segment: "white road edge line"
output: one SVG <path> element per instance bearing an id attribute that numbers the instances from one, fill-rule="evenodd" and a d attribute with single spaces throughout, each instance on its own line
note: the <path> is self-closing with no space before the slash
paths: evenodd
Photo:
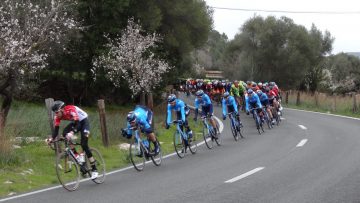
<path id="1" fill-rule="evenodd" d="M 311 113 L 324 115 L 338 117 L 351 119 L 356 120 L 360 120 L 360 118 L 356 118 L 352 117 L 339 115 L 328 113 L 324 113 L 312 111 L 303 110 L 290 108 L 285 108 L 285 109 L 297 111 L 307 112 Z"/>
<path id="2" fill-rule="evenodd" d="M 305 145 L 307 143 L 308 139 L 304 139 L 300 141 L 296 147 L 301 147 Z"/>
<path id="3" fill-rule="evenodd" d="M 226 181 L 224 182 L 227 183 L 232 183 L 236 181 L 240 180 L 251 175 L 260 171 L 264 169 L 266 167 L 259 167 L 257 168 L 256 168 L 250 171 L 238 176 L 233 178 Z"/>
<path id="4" fill-rule="evenodd" d="M 38 190 L 32 192 L 26 193 L 19 195 L 14 196 L 2 199 L 0 199 L 0 202 L 4 202 L 10 200 L 28 196 L 35 194 L 40 193 L 51 190 L 52 190 L 63 187 L 61 186 L 63 185 L 60 185 L 56 186 Z M 133 166 L 129 166 L 127 167 L 113 171 L 106 173 L 106 176 L 109 175 L 116 173 L 117 173 L 134 168 Z M 214 117 L 218 122 L 220 126 L 219 127 L 220 133 L 222 133 L 224 126 L 221 120 L 215 116 Z M 176 155 L 176 152 L 173 153 L 165 156 L 164 155 L 163 159 Z M 88 178 L 80 180 L 80 182 L 82 182 L 90 180 L 90 178 Z M 201 142 L 197 145 L 200 146 L 204 144 L 206 142 L 204 141 Z M 151 162 L 153 161 L 147 161 L 146 164 Z M 187 105 L 191 107 L 193 106 Z"/>
<path id="5" fill-rule="evenodd" d="M 298 125 L 301 129 L 306 130 L 307 128 L 303 125 Z"/>

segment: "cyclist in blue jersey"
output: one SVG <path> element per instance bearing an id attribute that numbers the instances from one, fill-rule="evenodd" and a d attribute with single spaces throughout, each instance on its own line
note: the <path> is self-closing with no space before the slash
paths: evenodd
<path id="1" fill-rule="evenodd" d="M 266 111 L 267 111 L 270 117 L 271 121 L 274 126 L 275 122 L 275 120 L 274 122 L 272 114 L 271 112 L 269 100 L 267 94 L 261 91 L 262 90 L 257 90 L 257 94 L 260 100 L 261 104 L 265 107 L 266 107 Z"/>
<path id="2" fill-rule="evenodd" d="M 236 118 L 240 125 L 241 127 L 242 125 L 240 118 L 240 113 L 238 111 L 238 107 L 237 102 L 236 102 L 234 97 L 232 96 L 230 96 L 229 92 L 225 92 L 223 95 L 222 104 L 223 120 L 227 119 L 226 118 L 227 112 L 228 110 L 229 113 L 236 112 Z"/>
<path id="3" fill-rule="evenodd" d="M 250 87 L 247 92 L 247 96 L 245 97 L 246 107 L 245 106 L 246 110 L 246 114 L 249 115 L 250 107 L 251 109 L 255 108 L 259 108 L 258 111 L 259 112 L 261 112 L 262 105 L 258 96 Z"/>
<path id="4" fill-rule="evenodd" d="M 168 97 L 167 114 L 166 129 L 168 129 L 172 119 L 172 110 L 174 110 L 176 112 L 177 120 L 181 120 L 182 122 L 181 128 L 183 128 L 183 125 L 186 129 L 186 132 L 189 137 L 189 140 L 191 140 L 193 135 L 191 130 L 188 124 L 187 117 L 190 113 L 190 109 L 186 104 L 185 102 L 177 98 L 174 94 L 170 94 Z"/>
<path id="5" fill-rule="evenodd" d="M 154 145 L 153 155 L 155 156 L 159 154 L 160 149 L 158 145 L 157 139 L 155 135 L 151 126 L 153 113 L 152 112 L 149 108 L 145 107 L 146 106 L 137 105 L 134 110 L 134 111 L 129 112 L 127 116 L 127 127 L 126 129 L 122 129 L 122 134 L 123 136 L 128 138 L 129 140 L 132 136 L 132 128 L 137 127 L 139 127 L 142 133 L 145 133 L 150 141 L 152 141 Z"/>
<path id="6" fill-rule="evenodd" d="M 202 91 L 204 90 L 200 90 L 196 92 L 195 105 L 195 115 L 194 120 L 197 121 L 197 119 L 198 111 L 200 104 L 202 108 L 201 117 L 205 117 L 209 115 L 210 117 L 210 122 L 213 127 L 215 131 L 216 136 L 217 134 L 217 126 L 214 119 L 213 118 L 213 106 L 209 96 Z"/>

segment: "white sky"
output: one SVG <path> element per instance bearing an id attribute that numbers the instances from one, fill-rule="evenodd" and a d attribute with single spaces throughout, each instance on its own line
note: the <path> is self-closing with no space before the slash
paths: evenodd
<path id="1" fill-rule="evenodd" d="M 215 7 L 237 8 L 244 9 L 276 10 L 287 11 L 314 11 L 327 12 L 331 11 L 342 12 L 358 12 L 355 14 L 330 14 L 278 13 L 261 12 L 257 11 L 224 10 L 214 9 L 214 29 L 227 35 L 230 40 L 234 38 L 235 34 L 239 32 L 239 29 L 247 20 L 255 15 L 259 15 L 265 18 L 270 15 L 278 17 L 285 16 L 294 20 L 294 23 L 305 26 L 309 30 L 313 22 L 317 28 L 324 33 L 327 29 L 335 39 L 332 53 L 336 54 L 340 52 L 360 52 L 360 0 L 299 0 L 295 1 L 287 0 L 205 0 L 207 5 Z"/>

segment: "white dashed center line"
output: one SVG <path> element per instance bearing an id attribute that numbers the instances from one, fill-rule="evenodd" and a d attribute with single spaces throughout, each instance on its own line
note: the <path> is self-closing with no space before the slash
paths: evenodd
<path id="1" fill-rule="evenodd" d="M 236 181 L 240 180 L 246 177 L 251 175 L 264 169 L 266 167 L 258 167 L 260 168 L 256 168 L 250 171 L 238 176 L 233 178 L 226 181 L 224 182 L 227 183 L 232 183 Z"/>
<path id="2" fill-rule="evenodd" d="M 296 147 L 301 147 L 305 145 L 308 140 L 309 139 L 303 139 L 303 141 L 302 139 Z"/>
<path id="3" fill-rule="evenodd" d="M 307 128 L 306 127 L 302 125 L 298 125 L 301 129 L 306 130 Z"/>

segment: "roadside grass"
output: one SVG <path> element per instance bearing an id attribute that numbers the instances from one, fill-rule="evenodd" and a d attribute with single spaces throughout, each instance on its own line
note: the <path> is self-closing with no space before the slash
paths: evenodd
<path id="1" fill-rule="evenodd" d="M 59 184 L 55 170 L 55 153 L 45 144 L 45 140 L 50 134 L 50 126 L 45 105 L 19 102 L 15 102 L 9 113 L 6 129 L 6 134 L 9 139 L 1 142 L 0 151 L 0 197 L 18 194 Z M 107 128 L 110 142 L 110 146 L 106 148 L 102 143 L 98 112 L 96 108 L 83 108 L 89 115 L 91 130 L 91 135 L 88 146 L 98 148 L 105 160 L 106 171 L 110 171 L 131 165 L 128 156 L 128 150 L 123 150 L 118 146 L 123 143 L 128 143 L 131 141 L 121 136 L 120 129 L 126 125 L 126 115 L 128 111 L 132 110 L 133 106 L 122 107 L 114 106 L 110 106 L 106 108 L 106 114 Z M 154 109 L 155 132 L 161 144 L 164 155 L 174 152 L 173 143 L 173 135 L 176 128 L 172 126 L 168 131 L 164 127 L 166 105 L 162 104 Z M 197 125 L 189 118 L 189 123 L 195 135 L 201 132 L 201 125 Z M 28 142 L 25 137 L 39 137 L 39 140 L 34 142 Z M 62 122 L 61 129 L 69 122 Z M 16 145 L 22 148 L 14 149 L 13 145 Z M 22 137 L 22 139 L 13 139 L 16 137 Z"/>
<path id="2" fill-rule="evenodd" d="M 311 94 L 307 93 L 301 93 L 300 98 L 300 105 L 296 105 L 296 93 L 292 94 L 289 94 L 289 101 L 287 105 L 283 100 L 282 105 L 285 107 L 293 108 L 295 109 L 306 110 L 325 113 L 341 115 L 353 117 L 360 118 L 360 112 L 354 113 L 352 108 L 353 106 L 353 98 L 349 96 L 345 96 L 339 95 L 335 96 L 333 95 L 331 96 L 321 93 L 318 96 L 318 101 L 316 105 L 315 96 Z"/>

